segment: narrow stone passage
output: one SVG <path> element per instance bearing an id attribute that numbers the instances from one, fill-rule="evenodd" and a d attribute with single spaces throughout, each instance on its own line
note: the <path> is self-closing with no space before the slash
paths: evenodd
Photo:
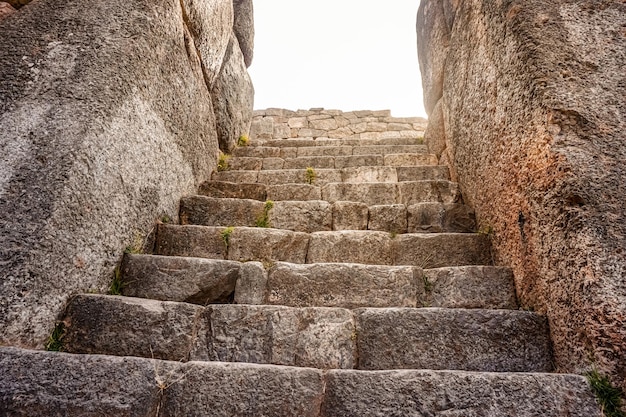
<path id="1" fill-rule="evenodd" d="M 585 380 L 579 376 L 553 374 L 548 325 L 543 316 L 518 309 L 512 273 L 508 268 L 492 266 L 488 234 L 478 232 L 472 208 L 465 206 L 458 186 L 422 143 L 423 123 L 420 119 L 392 118 L 388 112 L 287 111 L 271 110 L 257 113 L 250 142 L 222 160 L 222 170 L 200 188 L 199 194 L 181 200 L 179 223 L 159 225 L 154 254 L 126 255 L 121 269 L 125 296 L 83 295 L 72 298 L 65 315 L 64 352 L 107 356 L 59 355 L 49 360 L 60 366 L 78 367 L 81 362 L 127 385 L 129 368 L 146 380 L 135 382 L 130 397 L 144 395 L 152 367 L 169 378 L 163 393 L 161 415 L 186 415 L 245 416 L 421 416 L 446 415 L 481 416 L 601 416 Z M 3 357 L 24 360 L 17 350 L 9 350 Z"/>

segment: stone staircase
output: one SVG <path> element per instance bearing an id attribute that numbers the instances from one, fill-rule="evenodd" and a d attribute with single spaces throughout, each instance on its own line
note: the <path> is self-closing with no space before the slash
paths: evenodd
<path id="1" fill-rule="evenodd" d="M 34 352 L 10 348 L 0 349 L 0 386 L 12 386 L 0 392 L 0 415 L 149 416 L 596 416 L 602 415 L 584 377 L 553 373 L 547 320 L 535 313 L 518 309 L 511 270 L 491 265 L 489 237 L 477 232 L 473 211 L 464 205 L 457 184 L 449 181 L 447 170 L 421 145 L 419 119 L 393 119 L 387 112 L 340 112 L 316 110 L 305 112 L 268 111 L 256 115 L 253 143 L 236 149 L 227 166 L 201 187 L 198 195 L 181 200 L 179 224 L 159 224 L 154 254 L 127 254 L 120 269 L 125 283 L 124 297 L 88 294 L 73 297 L 64 315 L 63 353 Z"/>

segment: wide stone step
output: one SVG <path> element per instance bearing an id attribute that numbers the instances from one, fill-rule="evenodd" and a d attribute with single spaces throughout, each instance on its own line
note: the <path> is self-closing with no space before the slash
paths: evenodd
<path id="1" fill-rule="evenodd" d="M 70 300 L 64 317 L 65 333 L 61 343 L 65 352 L 147 357 L 167 360 L 196 361 L 244 362 L 333 369 L 449 369 L 498 372 L 551 371 L 550 345 L 546 320 L 535 313 L 516 310 L 498 310 L 422 308 L 369 308 L 354 310 L 338 308 L 310 307 L 302 308 L 260 305 L 200 305 L 105 295 L 79 295 Z"/>
<path id="2" fill-rule="evenodd" d="M 217 417 L 244 416 L 321 417 L 433 416 L 444 415 L 497 417 L 512 415 L 523 417 L 566 416 L 573 417 L 602 417 L 601 412 L 585 379 L 577 375 L 532 373 L 483 373 L 456 371 L 403 370 L 387 371 L 331 370 L 324 372 L 316 369 L 254 364 L 198 362 L 181 363 L 140 358 L 96 355 L 81 355 L 6 348 L 0 348 L 0 403 L 6 415 L 38 417 L 57 415 L 60 411 L 71 416 L 154 417 L 157 409 L 162 417 L 198 415 L 198 410 L 211 410 L 209 415 Z"/>
<path id="3" fill-rule="evenodd" d="M 295 307 L 339 307 L 343 308 L 378 307 L 428 307 L 518 309 L 512 272 L 508 268 L 479 266 L 453 267 L 425 270 L 418 267 L 404 266 L 387 266 L 339 263 L 315 264 L 297 264 L 276 262 L 266 271 L 261 263 L 255 262 L 242 263 L 230 261 L 193 258 L 126 254 L 122 264 L 123 292 L 126 296 L 168 301 L 186 302 L 203 305 L 230 302 L 258 305 L 279 305 Z"/>
<path id="4" fill-rule="evenodd" d="M 404 154 L 370 155 L 338 156 L 304 156 L 293 158 L 267 158 L 245 157 L 233 157 L 228 160 L 228 170 L 232 171 L 251 170 L 271 170 L 294 169 L 305 169 L 309 168 L 320 169 L 340 169 L 353 167 L 372 166 L 388 166 L 392 167 L 413 166 L 422 166 L 437 165 L 438 161 L 436 155 L 432 154 L 418 153 L 406 153 Z"/>
<path id="5" fill-rule="evenodd" d="M 184 226 L 161 224 L 157 230 L 155 254 L 167 256 L 180 256 L 241 261 L 255 260 L 265 262 L 280 261 L 294 263 L 359 263 L 366 264 L 419 266 L 425 268 L 435 268 L 449 266 L 480 265 L 490 265 L 492 261 L 488 236 L 480 234 L 454 233 L 420 234 L 405 234 L 395 235 L 387 232 L 369 231 L 338 231 L 307 233 L 276 229 L 243 227 L 229 228 L 188 225 Z"/>
<path id="6" fill-rule="evenodd" d="M 475 216 L 473 210 L 463 204 L 423 203 L 410 205 L 398 204 L 369 206 L 363 203 L 351 203 L 340 201 L 332 203 L 319 200 L 262 202 L 257 200 L 233 198 L 216 198 L 201 196 L 192 196 L 181 199 L 179 214 L 181 224 L 213 226 L 262 226 L 310 233 L 320 231 L 345 230 L 373 230 L 397 233 L 445 232 L 460 233 L 475 231 Z"/>
<path id="7" fill-rule="evenodd" d="M 361 138 L 333 139 L 321 137 L 315 139 L 309 138 L 276 139 L 270 140 L 253 140 L 248 147 L 272 147 L 289 148 L 345 146 L 357 147 L 378 146 L 424 146 L 421 132 L 402 133 L 398 132 L 381 132 L 378 138 Z"/>
<path id="8" fill-rule="evenodd" d="M 214 172 L 211 180 L 235 183 L 255 183 L 269 185 L 294 184 L 305 184 L 317 186 L 323 186 L 330 183 L 386 183 L 409 182 L 428 180 L 448 180 L 448 172 L 447 167 L 431 166 L 396 167 L 384 166 L 363 166 L 338 169 L 308 169 L 248 170 Z"/>
<path id="9" fill-rule="evenodd" d="M 288 159 L 310 157 L 338 157 L 345 158 L 368 155 L 373 156 L 382 156 L 392 154 L 410 153 L 423 155 L 428 154 L 427 146 L 423 145 L 407 144 L 403 145 L 383 144 L 381 145 L 364 143 L 366 144 L 357 144 L 321 146 L 289 147 L 279 147 L 253 146 L 236 148 L 233 152 L 231 160 L 238 157 L 249 158 L 271 158 Z"/>

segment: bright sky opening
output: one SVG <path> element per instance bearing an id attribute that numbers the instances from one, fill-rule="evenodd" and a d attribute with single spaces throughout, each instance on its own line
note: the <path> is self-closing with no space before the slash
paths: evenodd
<path id="1" fill-rule="evenodd" d="M 368 0 L 256 0 L 254 4 L 255 20 L 255 44 L 254 59 L 250 72 L 255 88 L 255 109 L 274 107 L 294 110 L 318 107 L 348 111 L 390 109 L 395 117 L 426 116 L 422 99 L 421 80 L 417 57 L 415 24 L 419 0 L 391 0 L 387 2 Z"/>

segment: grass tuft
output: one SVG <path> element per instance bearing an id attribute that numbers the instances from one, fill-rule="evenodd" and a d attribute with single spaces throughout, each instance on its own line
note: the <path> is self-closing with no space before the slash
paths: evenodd
<path id="1" fill-rule="evenodd" d="M 267 228 L 271 227 L 270 226 L 269 214 L 271 210 L 274 206 L 274 202 L 271 200 L 267 200 L 269 201 L 266 201 L 264 206 L 263 211 L 258 217 L 255 222 L 256 227 Z"/>
<path id="2" fill-rule="evenodd" d="M 312 184 L 315 182 L 317 174 L 316 173 L 314 169 L 315 168 L 309 167 L 306 168 L 305 177 L 305 182 L 308 184 Z"/>
<path id="3" fill-rule="evenodd" d="M 108 295 L 122 295 L 123 290 L 126 285 L 127 284 L 123 282 L 120 268 L 119 266 L 114 269 L 114 276 L 109 288 Z"/>
<path id="4" fill-rule="evenodd" d="M 234 227 L 227 227 L 221 232 L 221 236 L 224 243 L 227 249 L 229 248 L 230 242 L 230 238 L 234 230 Z"/>
<path id="5" fill-rule="evenodd" d="M 601 374 L 595 369 L 585 374 L 591 386 L 592 390 L 596 396 L 602 408 L 605 417 L 626 417 L 625 413 L 621 411 L 623 394 L 622 390 L 612 385 L 608 377 Z"/>
<path id="6" fill-rule="evenodd" d="M 248 146 L 249 142 L 249 137 L 246 135 L 242 135 L 238 138 L 237 145 L 238 146 L 243 147 Z"/>
<path id="7" fill-rule="evenodd" d="M 63 348 L 63 344 L 62 340 L 65 335 L 65 327 L 63 322 L 58 322 L 55 326 L 54 330 L 46 342 L 44 346 L 46 351 L 61 352 Z"/>
<path id="8" fill-rule="evenodd" d="M 230 155 L 229 155 L 221 153 L 220 154 L 217 167 L 218 172 L 227 171 L 229 168 L 229 163 Z"/>

